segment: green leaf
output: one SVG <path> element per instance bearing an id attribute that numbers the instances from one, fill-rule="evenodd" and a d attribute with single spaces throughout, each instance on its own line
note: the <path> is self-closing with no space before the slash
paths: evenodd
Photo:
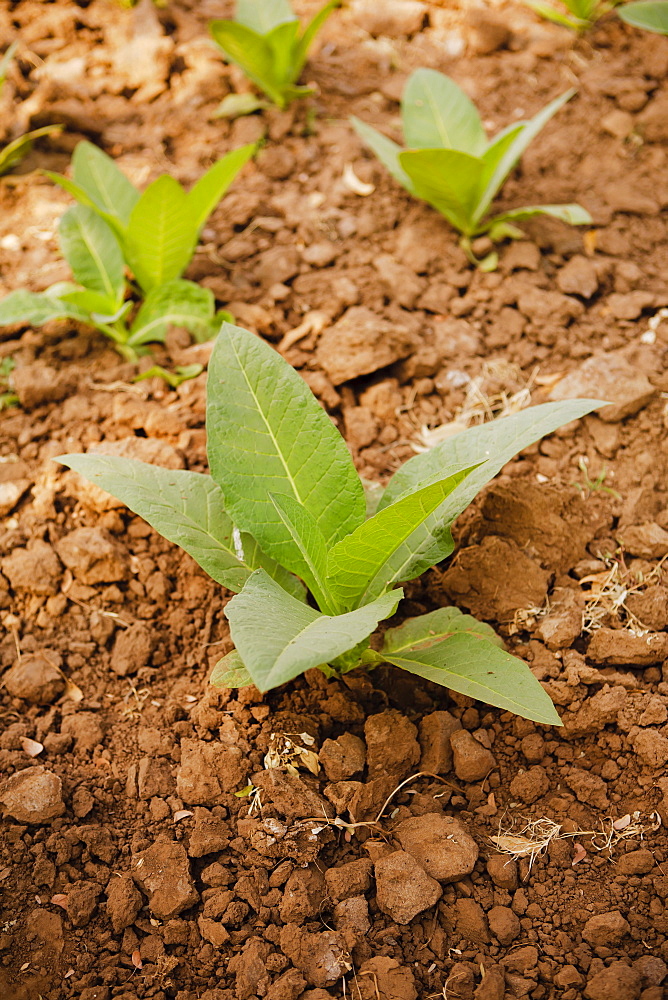
<path id="1" fill-rule="evenodd" d="M 483 488 L 501 469 L 507 462 L 522 450 L 560 427 L 604 405 L 602 401 L 581 399 L 538 405 L 484 424 L 472 427 L 443 441 L 429 450 L 410 458 L 392 477 L 379 506 L 380 511 L 409 493 L 446 477 L 466 465 L 481 463 L 450 495 L 445 502 L 443 516 L 448 524 L 455 520 Z"/>
<path id="2" fill-rule="evenodd" d="M 212 291 L 193 282 L 177 279 L 165 283 L 151 290 L 139 310 L 131 328 L 129 343 L 136 345 L 152 342 L 163 342 L 170 326 L 183 327 L 193 334 L 198 341 L 209 339 L 210 327 L 215 311 L 215 299 Z"/>
<path id="3" fill-rule="evenodd" d="M 270 106 L 263 100 L 253 93 L 248 92 L 246 93 L 230 93 L 222 100 L 213 114 L 212 118 L 228 118 L 233 119 L 254 113 L 255 111 L 264 109 Z"/>
<path id="4" fill-rule="evenodd" d="M 5 174 L 10 171 L 13 167 L 29 153 L 35 140 L 52 133 L 62 131 L 62 125 L 48 125 L 25 134 L 10 142 L 0 150 L 0 176 Z"/>
<path id="5" fill-rule="evenodd" d="M 72 159 L 72 177 L 75 184 L 86 193 L 96 207 L 118 221 L 123 228 L 128 224 L 132 210 L 140 197 L 139 192 L 117 166 L 113 159 L 96 146 L 86 141 L 82 141 L 76 146 Z"/>
<path id="6" fill-rule="evenodd" d="M 323 615 L 291 597 L 262 570 L 256 570 L 241 592 L 226 605 L 225 613 L 230 623 L 231 636 L 254 683 L 260 691 L 266 691 L 290 680 L 307 670 L 327 663 L 351 649 L 373 632 L 379 621 L 392 615 L 403 593 L 400 589 L 384 595 L 376 601 L 350 613 L 334 617 Z"/>
<path id="7" fill-rule="evenodd" d="M 164 537 L 184 549 L 215 581 L 233 592 L 239 591 L 256 568 L 262 566 L 284 586 L 297 595 L 304 592 L 293 578 L 260 551 L 254 539 L 237 531 L 225 510 L 221 491 L 208 475 L 182 470 L 171 470 L 127 458 L 90 453 L 58 456 L 55 460 L 77 472 L 124 503 L 130 510 L 144 519 Z"/>
<path id="8" fill-rule="evenodd" d="M 209 682 L 213 687 L 230 688 L 240 688 L 252 685 L 253 681 L 244 664 L 237 650 L 233 650 L 218 661 L 214 667 L 209 678 Z"/>
<path id="9" fill-rule="evenodd" d="M 475 220 L 480 221 L 488 210 L 490 205 L 506 178 L 514 168 L 529 145 L 561 107 L 571 99 L 576 93 L 575 89 L 570 89 L 549 103 L 527 122 L 514 123 L 494 138 L 483 155 L 484 168 Z"/>
<path id="10" fill-rule="evenodd" d="M 251 80 L 278 106 L 282 106 L 284 100 L 279 82 L 275 77 L 273 69 L 273 53 L 265 38 L 245 26 L 232 21 L 219 20 L 210 23 L 210 30 L 214 39 L 223 51 L 228 60 L 238 65 Z"/>
<path id="11" fill-rule="evenodd" d="M 93 319 L 100 322 L 113 322 L 120 318 L 119 314 L 124 315 L 133 305 L 129 300 L 120 307 L 118 302 L 108 299 L 104 294 L 86 289 L 79 289 L 75 287 L 70 291 L 62 292 L 59 296 L 62 302 L 66 303 L 74 309 L 79 311 L 85 322 L 89 322 Z"/>
<path id="12" fill-rule="evenodd" d="M 655 1 L 651 0 L 640 0 L 636 2 L 624 4 L 618 11 L 620 17 L 629 25 L 664 35 L 668 34 L 668 3 L 664 0 Z"/>
<path id="13" fill-rule="evenodd" d="M 186 196 L 186 207 L 191 216 L 192 224 L 198 235 L 210 215 L 224 195 L 244 165 L 254 154 L 257 148 L 257 143 L 250 143 L 231 152 L 216 162 L 196 183 Z"/>
<path id="14" fill-rule="evenodd" d="M 402 152 L 402 147 L 369 125 L 354 116 L 349 119 L 353 127 L 362 141 L 377 157 L 395 179 L 410 193 L 416 196 L 415 187 L 411 179 L 400 164 L 399 156 Z"/>
<path id="15" fill-rule="evenodd" d="M 382 655 L 389 662 L 405 670 L 448 688 L 545 725 L 562 725 L 559 717 L 550 699 L 526 664 L 503 649 L 489 627 L 452 608 L 443 608 L 429 614 L 415 618 L 385 633 Z"/>
<path id="16" fill-rule="evenodd" d="M 9 46 L 0 59 L 0 90 L 4 83 L 11 61 L 18 47 L 18 41 L 15 41 Z"/>
<path id="17" fill-rule="evenodd" d="M 43 293 L 35 293 L 21 289 L 11 293 L 0 301 L 0 326 L 14 325 L 19 323 L 39 327 L 51 319 L 67 318 L 70 314 L 66 305 L 57 298 Z"/>
<path id="18" fill-rule="evenodd" d="M 480 180 L 483 172 L 483 160 L 459 151 L 448 149 L 407 150 L 399 154 L 399 163 L 411 179 L 416 195 L 434 205 L 459 231 L 470 235 L 473 231 L 477 205 Z"/>
<path id="19" fill-rule="evenodd" d="M 524 0 L 525 3 L 541 16 L 550 21 L 576 31 L 580 31 L 588 26 L 587 22 L 581 20 L 577 17 L 564 14 L 548 4 L 544 4 L 533 0 Z"/>
<path id="20" fill-rule="evenodd" d="M 235 15 L 235 21 L 261 35 L 265 35 L 282 23 L 298 20 L 288 0 L 237 0 Z"/>
<path id="21" fill-rule="evenodd" d="M 113 313 L 122 301 L 125 289 L 124 270 L 125 266 L 121 249 L 114 233 L 107 224 L 93 209 L 80 205 L 67 209 L 60 221 L 58 229 L 61 252 L 69 264 L 75 279 L 86 289 L 98 293 L 114 304 Z"/>
<path id="22" fill-rule="evenodd" d="M 496 226 L 509 220 L 518 221 L 529 219 L 538 215 L 547 215 L 573 225 L 587 225 L 592 224 L 593 220 L 588 212 L 581 206 L 577 204 L 566 204 L 562 205 L 541 205 L 524 207 L 508 211 L 492 217 L 487 221 L 486 226 Z"/>
<path id="23" fill-rule="evenodd" d="M 342 610 L 330 596 L 326 586 L 327 566 L 327 549 L 324 537 L 314 518 L 306 509 L 292 497 L 269 494 L 271 499 L 294 544 L 285 546 L 285 552 L 277 561 L 304 581 L 314 597 L 321 611 L 327 614 L 336 614 Z"/>
<path id="24" fill-rule="evenodd" d="M 419 490 L 380 511 L 335 545 L 329 555 L 327 585 L 345 608 L 358 607 L 378 597 L 393 583 L 409 579 L 415 575 L 412 570 L 418 552 L 423 559 L 435 542 L 438 548 L 442 543 L 443 526 L 429 518 L 470 472 L 471 468 L 464 468 L 446 479 Z M 430 560 L 429 565 L 438 560 Z"/>
<path id="25" fill-rule="evenodd" d="M 481 157 L 487 146 L 487 138 L 476 107 L 464 92 L 452 79 L 435 70 L 422 68 L 412 73 L 407 82 L 402 97 L 401 108 L 405 144 L 410 149 L 422 150 L 439 148 L 459 150 L 474 157 Z"/>
<path id="26" fill-rule="evenodd" d="M 313 516 L 329 547 L 363 522 L 365 507 L 363 489 L 344 441 L 299 374 L 270 346 L 250 332 L 225 322 L 215 342 L 208 370 L 207 422 L 209 462 L 212 474 L 223 490 L 228 513 L 239 527 L 252 533 L 269 555 L 284 554 L 286 544 L 297 548 L 271 500 L 270 494 L 291 496 Z"/>
<path id="27" fill-rule="evenodd" d="M 313 18 L 307 26 L 298 43 L 295 53 L 295 57 L 300 72 L 304 65 L 310 48 L 316 36 L 333 11 L 341 4 L 342 0 L 329 0 Z"/>
<path id="28" fill-rule="evenodd" d="M 299 20 L 294 20 L 279 25 L 265 36 L 265 40 L 269 46 L 272 53 L 272 73 L 274 79 L 281 90 L 283 100 L 285 104 L 289 103 L 284 89 L 296 81 L 302 67 L 295 61 L 295 53 L 299 28 Z"/>
<path id="29" fill-rule="evenodd" d="M 193 254 L 197 238 L 197 232 L 192 214 L 188 207 L 186 194 L 176 180 L 168 175 L 162 175 L 147 187 L 132 211 L 127 229 L 125 243 L 126 259 L 138 282 L 145 292 L 181 276 Z"/>
<path id="30" fill-rule="evenodd" d="M 361 479 L 364 491 L 366 508 L 365 513 L 365 519 L 369 519 L 376 513 L 384 492 L 384 486 L 377 482 L 361 477 Z"/>

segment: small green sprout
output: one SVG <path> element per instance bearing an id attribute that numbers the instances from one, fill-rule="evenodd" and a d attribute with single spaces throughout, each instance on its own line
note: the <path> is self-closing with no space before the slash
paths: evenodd
<path id="1" fill-rule="evenodd" d="M 525 3 L 541 16 L 553 22 L 569 28 L 580 34 L 590 29 L 596 22 L 620 3 L 622 0 L 560 0 L 560 5 L 566 9 L 567 13 L 549 4 L 543 3 L 538 0 L 525 0 Z"/>
<path id="2" fill-rule="evenodd" d="M 0 412 L 5 409 L 18 405 L 19 401 L 18 396 L 11 390 L 10 383 L 10 377 L 11 373 L 15 367 L 15 360 L 10 356 L 6 356 L 0 363 Z"/>
<path id="3" fill-rule="evenodd" d="M 34 141 L 39 138 L 61 131 L 63 126 L 57 124 L 46 126 L 21 135 L 0 149 L 0 176 L 7 173 L 31 151 Z M 18 46 L 18 42 L 14 42 L 6 51 L 0 59 L 0 91 L 4 84 L 10 64 Z"/>
<path id="4" fill-rule="evenodd" d="M 258 86 L 277 107 L 283 109 L 296 99 L 312 94 L 311 88 L 296 84 L 307 60 L 308 52 L 319 30 L 342 0 L 329 0 L 302 32 L 289 0 L 237 0 L 235 20 L 215 20 L 210 25 L 211 34 L 228 60 L 239 66 L 250 80 Z M 218 112 L 219 116 L 245 115 L 268 105 L 251 94 L 231 95 L 222 102 Z"/>
<path id="5" fill-rule="evenodd" d="M 240 170 L 256 150 L 255 144 L 246 145 L 221 158 L 200 178 L 188 193 L 168 174 L 161 175 L 141 193 L 106 154 L 89 142 L 78 143 L 72 159 L 72 179 L 47 171 L 49 177 L 81 202 L 64 213 L 58 228 L 61 252 L 70 266 L 75 282 L 60 282 L 40 294 L 18 289 L 0 302 L 0 326 L 21 323 L 39 326 L 53 319 L 73 319 L 94 327 L 108 336 L 126 359 L 133 361 L 147 350 L 146 343 L 164 341 L 170 324 L 186 328 L 199 342 L 212 338 L 225 314 L 216 314 L 215 299 L 211 290 L 181 278 L 193 255 L 204 224 Z M 133 274 L 133 282 L 127 279 L 127 270 Z"/>
<path id="6" fill-rule="evenodd" d="M 133 378 L 133 382 L 138 382 L 156 377 L 161 378 L 168 385 L 174 389 L 178 388 L 183 382 L 190 380 L 198 376 L 203 370 L 203 365 L 195 363 L 184 366 L 175 366 L 175 371 L 171 372 L 160 365 L 154 365 L 145 371 Z"/>
<path id="7" fill-rule="evenodd" d="M 213 579 L 237 595 L 224 608 L 235 648 L 215 666 L 211 682 L 228 688 L 254 684 L 262 691 L 271 690 L 318 666 L 328 677 L 386 662 L 441 685 L 544 724 L 559 725 L 559 718 L 548 696 L 524 662 L 509 654 L 490 626 L 450 606 L 407 620 L 370 642 L 379 622 L 394 615 L 404 592 L 398 584 L 415 578 L 453 553 L 452 524 L 490 480 L 520 449 L 603 404 L 588 399 L 543 404 L 465 431 L 410 459 L 397 471 L 378 500 L 375 512 L 367 517 L 364 487 L 343 439 L 300 375 L 269 345 L 248 331 L 226 323 L 216 338 L 208 371 L 207 429 L 210 475 L 156 467 L 145 463 L 92 453 L 63 455 L 58 460 L 117 497 L 167 538 L 186 550 Z"/>
<path id="8" fill-rule="evenodd" d="M 619 15 L 621 19 L 630 25 L 658 34 L 668 35 L 668 0 L 637 0 L 639 1 L 625 4 L 619 10 Z"/>
<path id="9" fill-rule="evenodd" d="M 621 499 L 621 495 L 610 486 L 604 485 L 608 474 L 607 468 L 604 464 L 596 477 L 592 479 L 589 472 L 589 464 L 586 456 L 581 456 L 578 461 L 578 466 L 583 475 L 583 482 L 574 482 L 573 484 L 581 494 L 585 498 L 595 492 L 604 492 L 612 496 L 616 499 Z"/>
<path id="10" fill-rule="evenodd" d="M 486 271 L 495 269 L 499 257 L 494 251 L 478 261 L 472 251 L 472 239 L 485 235 L 495 242 L 505 238 L 519 238 L 524 234 L 513 224 L 542 214 L 554 217 L 574 225 L 588 224 L 592 221 L 588 213 L 578 204 L 527 206 L 490 216 L 489 211 L 494 198 L 530 143 L 552 117 L 576 92 L 571 89 L 551 102 L 530 121 L 511 124 L 490 141 L 487 137 L 477 110 L 465 93 L 448 77 L 434 70 L 418 69 L 408 79 L 402 99 L 402 115 L 405 149 L 356 117 L 351 120 L 358 134 L 400 184 L 413 195 L 431 204 L 462 234 L 460 243 L 470 261 Z"/>

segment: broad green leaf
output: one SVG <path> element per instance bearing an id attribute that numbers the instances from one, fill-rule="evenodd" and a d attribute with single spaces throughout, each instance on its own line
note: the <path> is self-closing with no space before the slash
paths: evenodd
<path id="1" fill-rule="evenodd" d="M 481 463 L 449 496 L 444 505 L 443 519 L 449 523 L 455 520 L 490 480 L 520 451 L 566 424 L 604 405 L 603 401 L 584 399 L 538 405 L 466 430 L 447 439 L 430 449 L 409 459 L 391 479 L 379 506 L 380 511 L 407 494 L 446 477 L 466 465 Z"/>
<path id="2" fill-rule="evenodd" d="M 524 0 L 525 3 L 539 15 L 552 22 L 563 26 L 573 30 L 578 31 L 587 26 L 587 22 L 581 20 L 577 17 L 568 15 L 559 11 L 550 5 L 537 2 L 533 0 Z"/>
<path id="3" fill-rule="evenodd" d="M 210 215 L 224 195 L 244 165 L 253 155 L 257 148 L 257 143 L 250 143 L 235 150 L 220 159 L 199 179 L 186 196 L 186 207 L 191 216 L 192 225 L 198 235 Z"/>
<path id="4" fill-rule="evenodd" d="M 395 179 L 410 193 L 416 196 L 415 187 L 411 179 L 400 164 L 399 156 L 402 152 L 402 147 L 369 125 L 354 116 L 349 119 L 353 127 L 362 141 L 377 157 Z"/>
<path id="5" fill-rule="evenodd" d="M 62 131 L 63 125 L 48 125 L 20 136 L 0 149 L 0 176 L 6 173 L 29 153 L 35 140 L 52 133 Z"/>
<path id="6" fill-rule="evenodd" d="M 218 661 L 214 667 L 208 682 L 215 687 L 238 688 L 252 685 L 253 681 L 244 664 L 237 650 L 233 650 Z"/>
<path id="7" fill-rule="evenodd" d="M 476 107 L 464 92 L 452 79 L 435 70 L 422 68 L 412 73 L 407 82 L 402 96 L 401 109 L 405 144 L 409 149 L 422 150 L 441 148 L 458 150 L 474 157 L 481 157 L 487 146 L 487 138 Z"/>
<path id="8" fill-rule="evenodd" d="M 316 521 L 329 547 L 356 528 L 363 520 L 365 507 L 363 489 L 344 441 L 299 374 L 290 367 L 276 351 L 257 336 L 225 322 L 215 342 L 208 370 L 207 422 L 209 463 L 213 476 L 223 491 L 228 512 L 238 526 L 254 535 L 267 554 L 285 553 L 285 545 L 295 544 L 271 500 L 270 494 L 288 495 L 304 506 Z"/>
<path id="9" fill-rule="evenodd" d="M 265 35 L 283 23 L 298 20 L 288 0 L 237 0 L 235 15 L 235 21 L 261 35 Z"/>
<path id="10" fill-rule="evenodd" d="M 86 321 L 93 319 L 100 322 L 114 322 L 131 309 L 133 303 L 129 300 L 120 307 L 118 301 L 112 301 L 101 293 L 84 289 L 75 288 L 70 291 L 64 292 L 59 296 L 62 301 L 81 312 Z"/>
<path id="11" fill-rule="evenodd" d="M 483 160 L 459 151 L 448 149 L 405 150 L 399 154 L 399 163 L 411 179 L 416 194 L 439 209 L 457 229 L 466 234 L 473 232 L 478 199 L 479 185 L 483 170 Z"/>
<path id="12" fill-rule="evenodd" d="M 489 628 L 452 608 L 444 608 L 430 614 L 412 619 L 401 626 L 385 633 L 382 655 L 388 662 L 437 684 L 545 725 L 562 725 L 559 717 L 549 697 L 525 663 L 499 647 L 498 640 L 489 635 Z"/>
<path id="13" fill-rule="evenodd" d="M 145 292 L 181 276 L 193 254 L 197 236 L 192 214 L 188 208 L 186 195 L 178 182 L 169 175 L 162 175 L 150 184 L 132 210 L 126 233 L 125 244 L 126 259 L 138 282 Z"/>
<path id="14" fill-rule="evenodd" d="M 84 189 L 65 176 L 49 171 L 44 171 L 44 174 L 52 181 L 73 196 L 80 204 L 93 209 L 111 228 L 119 239 L 122 240 L 124 235 L 124 225 L 120 222 L 118 218 L 101 209 L 87 193 Z"/>
<path id="15" fill-rule="evenodd" d="M 35 293 L 21 289 L 11 293 L 0 301 L 0 326 L 14 325 L 19 323 L 35 326 L 40 326 L 50 320 L 60 318 L 67 318 L 69 314 L 68 307 L 57 298 L 43 293 Z"/>
<path id="16" fill-rule="evenodd" d="M 130 459 L 93 453 L 58 456 L 57 461 L 76 471 L 121 501 L 168 540 L 180 546 L 218 583 L 234 592 L 240 591 L 255 569 L 262 566 L 284 586 L 296 594 L 303 592 L 298 582 L 260 551 L 254 539 L 237 531 L 225 511 L 221 492 L 209 475 L 181 470 L 171 470 Z"/>
<path id="17" fill-rule="evenodd" d="M 301 71 L 305 63 L 310 48 L 316 36 L 333 11 L 341 4 L 342 0 L 329 0 L 313 18 L 307 26 L 298 43 L 295 53 L 295 57 Z"/>
<path id="18" fill-rule="evenodd" d="M 123 227 L 128 224 L 132 210 L 140 197 L 139 192 L 118 167 L 113 159 L 96 146 L 86 141 L 82 141 L 76 146 L 72 159 L 72 178 L 75 184 L 88 195 L 96 207 L 116 219 Z"/>
<path id="19" fill-rule="evenodd" d="M 380 511 L 335 545 L 329 554 L 327 586 L 345 608 L 358 607 L 380 596 L 392 583 L 409 579 L 417 551 L 423 553 L 431 541 L 442 542 L 443 525 L 428 522 L 430 517 L 463 479 L 471 472 L 471 468 L 464 468 L 448 478 L 417 491 Z"/>
<path id="20" fill-rule="evenodd" d="M 593 221 L 589 213 L 581 206 L 577 204 L 565 204 L 561 205 L 544 205 L 530 206 L 508 211 L 492 217 L 487 221 L 486 226 L 494 226 L 509 221 L 522 221 L 540 215 L 547 215 L 573 225 L 589 225 Z"/>
<path id="21" fill-rule="evenodd" d="M 61 252 L 70 266 L 75 279 L 86 289 L 98 293 L 114 304 L 113 312 L 121 304 L 125 289 L 124 270 L 125 266 L 121 249 L 114 233 L 103 219 L 91 208 L 81 205 L 77 205 L 67 210 L 60 220 L 58 229 Z"/>
<path id="22" fill-rule="evenodd" d="M 475 217 L 476 222 L 482 219 L 488 210 L 491 203 L 503 183 L 530 144 L 558 110 L 574 96 L 576 89 L 570 89 L 549 103 L 529 121 L 516 123 L 510 126 L 492 140 L 483 156 L 485 166 L 483 179 L 485 186 L 481 189 Z M 513 135 L 513 140 L 509 141 L 509 135 Z"/>
<path id="23" fill-rule="evenodd" d="M 351 649 L 371 634 L 381 620 L 391 616 L 404 592 L 396 590 L 361 608 L 346 614 L 333 617 L 321 614 L 291 597 L 260 568 L 251 576 L 241 592 L 226 605 L 225 613 L 230 623 L 231 636 L 248 671 L 259 691 L 266 691 L 290 680 L 307 670 L 327 663 Z"/>
<path id="24" fill-rule="evenodd" d="M 655 1 L 651 0 L 639 0 L 639 2 L 633 2 L 622 5 L 618 12 L 620 17 L 627 23 L 635 27 L 664 35 L 668 34 L 668 3 L 664 0 Z"/>
<path id="25" fill-rule="evenodd" d="M 365 515 L 366 519 L 371 518 L 376 513 L 384 492 L 384 486 L 377 482 L 361 477 L 365 498 L 366 508 Z"/>
<path id="26" fill-rule="evenodd" d="M 212 291 L 193 282 L 178 278 L 151 289 L 139 310 L 131 328 L 129 341 L 133 346 L 151 342 L 160 342 L 164 340 L 170 326 L 184 327 L 199 341 L 209 339 L 210 327 L 215 311 L 215 299 Z"/>
<path id="27" fill-rule="evenodd" d="M 213 37 L 229 61 L 237 64 L 252 81 L 277 105 L 281 106 L 283 99 L 279 82 L 275 79 L 273 71 L 273 53 L 263 36 L 245 26 L 232 21 L 219 20 L 211 23 L 210 28 Z"/>
<path id="28" fill-rule="evenodd" d="M 295 61 L 295 52 L 299 30 L 299 21 L 294 20 L 279 25 L 266 35 L 265 39 L 272 53 L 272 77 L 281 90 L 285 102 L 285 87 L 295 82 L 302 67 Z"/>
<path id="29" fill-rule="evenodd" d="M 312 593 L 321 611 L 326 614 L 335 614 L 343 610 L 328 594 L 326 582 L 327 570 L 327 549 L 324 537 L 314 518 L 303 506 L 290 496 L 270 494 L 270 497 L 285 527 L 288 531 L 295 545 L 285 545 L 285 552 L 276 560 L 283 566 L 301 578 Z"/>

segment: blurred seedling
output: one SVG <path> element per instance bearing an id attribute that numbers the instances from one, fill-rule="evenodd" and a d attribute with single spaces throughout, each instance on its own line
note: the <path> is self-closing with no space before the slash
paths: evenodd
<path id="1" fill-rule="evenodd" d="M 138 382 L 156 377 L 161 379 L 174 390 L 186 381 L 190 380 L 201 374 L 204 369 L 202 364 L 197 363 L 184 366 L 175 365 L 175 370 L 172 372 L 159 365 L 154 365 L 148 369 L 133 378 L 133 382 Z"/>
<path id="2" fill-rule="evenodd" d="M 7 356 L 0 361 L 0 412 L 3 410 L 19 404 L 19 398 L 12 390 L 10 384 L 10 376 L 15 367 L 15 361 L 11 356 Z"/>
<path id="3" fill-rule="evenodd" d="M 39 138 L 61 131 L 63 127 L 60 123 L 41 127 L 19 136 L 0 149 L 0 176 L 7 173 L 31 151 L 34 141 Z M 0 92 L 4 84 L 13 58 L 18 47 L 18 42 L 14 42 L 6 51 L 0 59 Z"/>
<path id="4" fill-rule="evenodd" d="M 525 0 L 526 4 L 542 17 L 553 22 L 569 28 L 579 34 L 586 32 L 598 21 L 617 6 L 622 0 L 559 0 L 558 6 L 536 0 Z"/>
<path id="5" fill-rule="evenodd" d="M 595 478 L 591 478 L 589 470 L 589 460 L 587 456 L 580 456 L 578 462 L 578 466 L 583 476 L 583 482 L 576 481 L 571 484 L 578 489 L 584 499 L 596 492 L 600 492 L 608 494 L 616 499 L 621 500 L 621 495 L 613 488 L 604 484 L 608 474 L 607 466 L 603 465 L 601 470 Z"/>

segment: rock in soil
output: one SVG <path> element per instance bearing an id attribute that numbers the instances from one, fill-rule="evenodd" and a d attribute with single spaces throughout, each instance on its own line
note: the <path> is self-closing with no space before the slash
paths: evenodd
<path id="1" fill-rule="evenodd" d="M 324 331 L 319 340 L 316 354 L 319 363 L 335 386 L 387 366 L 407 356 L 414 347 L 414 340 L 407 327 L 384 320 L 366 307 L 354 306 L 347 310 L 340 320 Z"/>
<path id="2" fill-rule="evenodd" d="M 0 790 L 0 801 L 4 807 L 6 814 L 21 823 L 41 825 L 49 822 L 65 812 L 61 778 L 40 764 L 15 773 L 4 782 Z"/>
<path id="3" fill-rule="evenodd" d="M 375 870 L 378 908 L 400 924 L 407 924 L 418 914 L 434 905 L 442 896 L 442 889 L 438 882 L 428 875 L 412 855 L 404 851 L 396 851 L 376 861 Z"/>
<path id="4" fill-rule="evenodd" d="M 353 992 L 353 1000 L 417 1000 L 418 995 L 413 974 L 409 968 L 401 965 L 397 960 L 386 956 L 377 956 L 363 963 L 356 978 L 355 990 Z"/>
<path id="5" fill-rule="evenodd" d="M 107 888 L 107 899 L 106 910 L 116 934 L 120 933 L 134 922 L 143 904 L 142 896 L 135 887 L 133 880 L 129 875 L 112 876 Z"/>
<path id="6" fill-rule="evenodd" d="M 351 967 L 344 938 L 338 932 L 328 931 L 313 933 L 307 932 L 294 923 L 289 923 L 282 928 L 280 934 L 281 949 L 303 975 L 309 985 L 324 988 L 334 985 Z"/>
<path id="7" fill-rule="evenodd" d="M 25 548 L 16 548 L 7 556 L 0 561 L 0 567 L 3 573 L 8 579 L 13 590 L 18 591 L 24 590 L 38 596 L 49 596 L 57 594 L 62 576 L 62 566 L 53 548 L 45 542 L 36 538 Z"/>
<path id="8" fill-rule="evenodd" d="M 408 853 L 418 862 L 428 875 L 441 882 L 455 882 L 472 872 L 478 857 L 478 849 L 477 845 L 462 822 L 453 817 L 437 813 L 427 813 L 402 821 L 394 831 L 394 835 L 399 841 L 404 851 Z"/>
<path id="9" fill-rule="evenodd" d="M 177 794 L 187 805 L 213 806 L 219 804 L 222 792 L 231 792 L 239 788 L 247 777 L 247 768 L 243 760 L 242 750 L 235 747 L 227 747 L 219 743 L 212 743 L 191 739 L 184 739 L 181 743 L 181 760 L 177 775 Z"/>
<path id="10" fill-rule="evenodd" d="M 325 873 L 325 879 L 328 893 L 333 900 L 338 902 L 352 897 L 362 895 L 371 889 L 373 884 L 373 863 L 367 859 L 361 859 L 333 868 L 329 868 Z"/>
<path id="11" fill-rule="evenodd" d="M 319 752 L 319 759 L 329 780 L 334 782 L 348 779 L 363 770 L 366 758 L 366 750 L 364 742 L 358 737 L 350 733 L 344 733 L 336 740 L 328 739 L 323 742 Z"/>
<path id="12" fill-rule="evenodd" d="M 636 667 L 643 667 L 658 663 L 668 658 L 668 633 L 649 633 L 637 635 L 622 629 L 615 629 L 603 627 L 594 631 L 587 648 L 587 658 L 594 663 L 602 665 L 624 665 Z"/>
<path id="13" fill-rule="evenodd" d="M 584 995 L 587 1000 L 614 1000 L 622 997 L 626 1000 L 638 1000 L 641 994 L 642 982 L 640 974 L 625 963 L 617 961 L 595 974 L 589 979 L 585 988 Z"/>
<path id="14" fill-rule="evenodd" d="M 158 919 L 167 920 L 190 908 L 199 900 L 199 894 L 195 889 L 185 848 L 180 843 L 160 841 L 132 857 L 132 877 L 137 884 L 148 896 L 150 910 Z"/>
<path id="15" fill-rule="evenodd" d="M 101 528 L 93 527 L 83 527 L 76 529 L 63 537 L 55 546 L 58 554 L 65 565 L 81 583 L 89 585 L 118 582 L 128 579 L 130 572 L 129 560 L 127 550 L 108 532 Z"/>
<path id="16" fill-rule="evenodd" d="M 595 947 L 609 947 L 619 943 L 630 931 L 630 925 L 620 912 L 616 910 L 590 917 L 585 924 L 582 933 L 583 939 Z"/>
<path id="17" fill-rule="evenodd" d="M 420 759 L 420 749 L 417 739 L 417 728 L 401 713 L 395 710 L 390 710 L 367 718 L 364 730 L 367 749 L 367 765 L 370 778 L 375 778 L 390 775 L 400 781 L 414 770 Z"/>
<path id="18" fill-rule="evenodd" d="M 420 770 L 426 772 L 434 774 L 447 774 L 451 770 L 453 761 L 453 753 L 450 738 L 453 733 L 462 728 L 460 721 L 447 711 L 436 711 L 424 716 L 421 721 L 419 729 L 419 740 L 421 749 Z"/>
<path id="19" fill-rule="evenodd" d="M 142 667 L 148 666 L 156 644 L 156 635 L 145 624 L 138 622 L 126 629 L 118 632 L 112 650 L 110 664 L 112 670 L 121 677 L 135 674 Z"/>
<path id="20" fill-rule="evenodd" d="M 582 363 L 578 369 L 562 378 L 550 392 L 549 398 L 554 401 L 580 398 L 604 400 L 611 404 L 596 411 L 598 417 L 607 422 L 617 422 L 640 411 L 655 397 L 656 389 L 644 374 L 633 367 L 628 356 L 622 351 L 594 355 Z"/>
<path id="21" fill-rule="evenodd" d="M 4 685 L 13 696 L 24 699 L 32 704 L 44 705 L 52 703 L 61 695 L 65 688 L 65 680 L 62 673 L 51 660 L 60 661 L 59 655 L 51 650 L 26 655 L 17 661 L 4 676 Z"/>
<path id="22" fill-rule="evenodd" d="M 460 729 L 452 733 L 450 740 L 453 753 L 455 775 L 461 780 L 467 782 L 474 782 L 484 779 L 496 766 L 495 758 L 491 751 L 481 745 L 467 730 Z"/>

